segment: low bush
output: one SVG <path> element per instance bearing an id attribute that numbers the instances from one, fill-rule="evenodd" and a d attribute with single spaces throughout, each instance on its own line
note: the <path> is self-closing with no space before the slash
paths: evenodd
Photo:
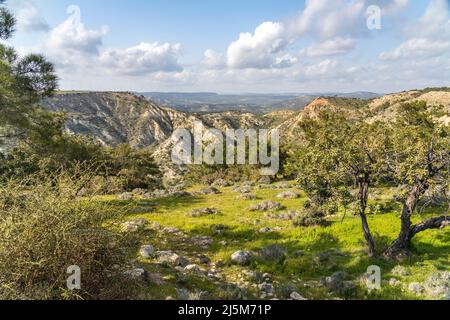
<path id="1" fill-rule="evenodd" d="M 127 236 L 115 231 L 121 219 L 121 209 L 116 206 L 77 196 L 79 190 L 85 182 L 79 175 L 75 178 L 65 173 L 58 173 L 49 177 L 37 175 L 21 181 L 10 181 L 0 186 L 0 299 L 74 299 L 119 298 L 129 295 L 129 286 L 117 285 L 123 280 L 121 276 L 123 272 L 120 266 L 125 266 L 126 253 L 123 249 L 128 241 Z M 68 291 L 66 283 L 70 274 L 67 273 L 70 266 L 78 266 L 81 271 L 81 291 Z"/>
<path id="2" fill-rule="evenodd" d="M 325 218 L 326 217 L 326 213 L 320 208 L 313 205 L 306 208 L 304 208 L 294 220 L 293 223 L 295 227 L 304 227 L 323 226 L 327 224 L 327 222 Z"/>

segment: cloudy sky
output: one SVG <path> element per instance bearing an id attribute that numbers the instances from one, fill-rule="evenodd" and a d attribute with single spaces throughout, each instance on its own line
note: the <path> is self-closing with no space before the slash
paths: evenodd
<path id="1" fill-rule="evenodd" d="M 226 93 L 261 92 L 265 93 L 296 92 L 337 92 L 369 91 L 382 93 L 431 86 L 450 86 L 450 0 L 243 0 L 127 0 L 9 0 L 8 5 L 16 14 L 18 24 L 15 38 L 9 42 L 23 54 L 34 52 L 44 53 L 56 66 L 61 80 L 60 89 L 91 90 L 177 91 L 190 92 L 212 91 Z M 381 11 L 378 29 L 377 7 Z"/>

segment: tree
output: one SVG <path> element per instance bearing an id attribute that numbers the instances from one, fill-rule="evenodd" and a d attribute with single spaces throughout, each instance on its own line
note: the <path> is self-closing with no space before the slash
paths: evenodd
<path id="1" fill-rule="evenodd" d="M 347 120 L 343 115 L 331 112 L 322 112 L 317 119 L 304 121 L 302 125 L 303 141 L 298 150 L 291 155 L 294 165 L 289 169 L 298 171 L 299 182 L 316 205 L 323 205 L 329 201 L 348 205 L 348 196 L 356 186 L 357 192 L 353 199 L 358 205 L 358 214 L 361 219 L 364 237 L 368 245 L 369 256 L 374 256 L 376 252 L 375 242 L 368 224 L 366 213 L 368 203 L 370 187 L 381 177 L 385 171 L 383 152 L 388 142 L 381 133 L 386 132 L 385 126 L 380 123 L 369 124 L 362 121 Z"/>
<path id="2" fill-rule="evenodd" d="M 57 86 L 57 77 L 55 73 L 53 65 L 47 61 L 43 56 L 32 54 L 24 57 L 20 57 L 13 48 L 0 44 L 0 138 L 8 139 L 26 136 L 33 129 L 40 126 L 39 124 L 42 114 L 41 110 L 37 106 L 41 99 L 52 94 Z M 13 34 L 16 21 L 14 17 L 4 5 L 6 1 L 0 0 L 0 40 L 8 40 Z"/>
<path id="3" fill-rule="evenodd" d="M 386 251 L 385 255 L 389 257 L 396 257 L 400 255 L 409 254 L 412 240 L 417 234 L 426 230 L 443 228 L 449 225 L 450 216 L 435 217 L 413 225 L 411 219 L 424 197 L 428 195 L 433 195 L 437 190 L 447 192 L 450 184 L 450 129 L 448 125 L 441 124 L 434 116 L 433 112 L 428 109 L 426 102 L 416 102 L 410 104 L 406 104 L 401 107 L 400 115 L 393 125 L 392 148 L 388 154 L 390 171 L 397 184 L 403 187 L 405 195 L 402 200 L 403 206 L 401 216 L 401 230 L 399 236 Z"/>
<path id="4" fill-rule="evenodd" d="M 124 190 L 131 190 L 137 188 L 150 189 L 160 185 L 160 173 L 159 169 L 153 160 L 152 153 L 148 150 L 135 150 L 126 144 L 122 144 L 114 148 L 109 148 L 108 153 L 108 157 L 105 163 L 106 175 L 115 176 L 121 179 Z"/>

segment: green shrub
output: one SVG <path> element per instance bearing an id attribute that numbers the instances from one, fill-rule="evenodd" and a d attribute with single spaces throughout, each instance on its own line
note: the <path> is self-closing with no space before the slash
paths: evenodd
<path id="1" fill-rule="evenodd" d="M 12 181 L 0 186 L 0 298 L 7 299 L 67 299 L 111 297 L 118 298 L 123 294 L 129 295 L 122 290 L 117 290 L 117 284 L 124 280 L 120 277 L 123 272 L 119 266 L 124 266 L 126 257 L 123 249 L 128 239 L 120 233 L 114 231 L 123 211 L 119 208 L 90 199 L 77 197 L 77 192 L 85 182 L 81 176 L 74 177 L 61 173 L 51 177 L 35 176 L 23 181 Z M 81 291 L 66 290 L 67 268 L 74 265 L 81 268 Z M 130 288 L 130 286 L 119 286 L 123 288 Z"/>
<path id="2" fill-rule="evenodd" d="M 327 224 L 326 218 L 325 220 L 326 215 L 325 211 L 320 208 L 313 205 L 303 209 L 300 213 L 299 216 L 294 219 L 293 223 L 295 227 L 303 227 L 322 226 Z"/>

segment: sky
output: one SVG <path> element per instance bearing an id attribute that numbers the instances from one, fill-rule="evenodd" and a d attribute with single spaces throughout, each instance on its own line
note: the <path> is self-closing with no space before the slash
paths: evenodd
<path id="1" fill-rule="evenodd" d="M 20 54 L 41 53 L 54 63 L 60 80 L 60 89 L 67 90 L 138 91 L 246 93 L 289 93 L 366 91 L 384 93 L 434 86 L 450 86 L 450 0 L 230 0 L 127 0 L 8 0 L 7 5 L 15 13 L 18 22 L 15 37 L 8 41 Z"/>

